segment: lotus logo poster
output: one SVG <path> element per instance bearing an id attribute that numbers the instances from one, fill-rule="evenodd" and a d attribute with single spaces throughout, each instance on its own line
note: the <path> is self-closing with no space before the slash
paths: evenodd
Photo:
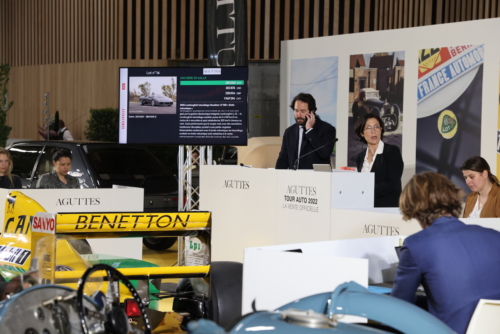
<path id="1" fill-rule="evenodd" d="M 480 153 L 481 122 L 483 79 L 484 45 L 464 45 L 456 46 L 419 50 L 419 57 L 417 95 L 417 127 L 416 172 L 433 171 L 444 174 L 465 191 L 469 192 L 459 169 L 465 160 Z"/>

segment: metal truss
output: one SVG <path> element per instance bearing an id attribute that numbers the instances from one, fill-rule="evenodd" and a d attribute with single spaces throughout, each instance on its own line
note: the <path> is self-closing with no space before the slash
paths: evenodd
<path id="1" fill-rule="evenodd" d="M 198 210 L 200 197 L 199 189 L 200 165 L 212 165 L 212 146 L 185 146 L 179 145 L 178 162 L 178 168 L 179 172 L 178 183 L 178 190 L 179 194 L 178 207 L 178 211 L 187 211 Z"/>
<path id="2" fill-rule="evenodd" d="M 178 211 L 191 211 L 199 209 L 200 194 L 199 189 L 200 170 L 199 166 L 204 164 L 207 165 L 212 165 L 212 146 L 187 146 L 180 145 L 178 155 Z M 185 242 L 184 237 L 178 237 L 178 266 L 185 266 Z"/>

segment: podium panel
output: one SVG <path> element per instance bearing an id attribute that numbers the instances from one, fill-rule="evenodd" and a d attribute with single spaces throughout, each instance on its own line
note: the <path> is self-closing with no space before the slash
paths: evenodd
<path id="1" fill-rule="evenodd" d="M 243 262 L 244 248 L 255 246 L 273 245 L 275 241 L 276 199 L 276 170 L 247 168 L 239 166 L 203 165 L 200 168 L 200 210 L 212 211 L 212 261 L 234 261 Z"/>
<path id="2" fill-rule="evenodd" d="M 242 304 L 242 315 L 251 312 L 253 302 L 257 310 L 272 310 L 291 302 L 297 299 L 320 293 L 333 291 L 338 285 L 350 281 L 354 281 L 367 288 L 368 269 L 369 265 L 367 259 L 357 258 L 340 257 L 324 252 L 320 254 L 296 253 L 278 249 L 269 249 L 263 248 L 250 248 L 245 250 Z M 347 316 L 342 318 L 342 322 L 366 322 L 366 318 Z M 293 248 L 298 245 L 285 245 Z"/>
<path id="3" fill-rule="evenodd" d="M 415 233 L 421 230 L 421 228 L 417 221 L 413 220 L 409 221 L 403 221 L 402 216 L 398 208 L 375 208 L 359 210 L 343 209 L 331 208 L 331 221 L 330 240 L 339 240 L 361 238 L 379 237 L 386 236 L 407 236 Z"/>
<path id="4" fill-rule="evenodd" d="M 19 191 L 36 201 L 48 212 L 54 213 L 73 212 L 143 212 L 144 192 L 142 188 L 124 187 L 126 188 L 108 189 L 22 189 Z M 87 239 L 94 253 L 98 253 L 142 260 L 142 238 L 101 238 L 97 239 Z M 9 189 L 0 189 L 0 211 L 2 216 L 0 222 L 3 231 L 5 205 L 5 201 L 9 193 Z"/>
<path id="5" fill-rule="evenodd" d="M 276 244 L 306 242 L 328 240 L 330 228 L 330 186 L 332 173 L 297 170 L 298 171 L 286 170 L 280 170 L 276 172 L 276 201 L 277 205 L 276 210 Z"/>
<path id="6" fill-rule="evenodd" d="M 374 208 L 374 173 L 360 173 L 352 171 L 334 170 L 331 174 L 331 208 Z"/>
<path id="7" fill-rule="evenodd" d="M 202 165 L 200 169 L 200 210 L 212 211 L 212 261 L 234 261 L 243 262 L 244 248 L 291 243 L 331 240 L 331 215 L 332 197 L 332 188 L 342 193 L 337 194 L 351 207 L 364 208 L 372 206 L 374 177 L 373 173 L 337 172 L 328 173 L 322 172 L 249 168 L 238 166 Z"/>

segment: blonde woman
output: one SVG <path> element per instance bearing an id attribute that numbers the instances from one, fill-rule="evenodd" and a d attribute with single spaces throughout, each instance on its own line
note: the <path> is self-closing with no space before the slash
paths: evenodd
<path id="1" fill-rule="evenodd" d="M 12 158 L 9 152 L 3 148 L 0 148 L 0 188 L 15 189 L 22 189 L 22 184 L 21 179 L 19 176 L 11 174 L 13 167 L 13 163 Z"/>

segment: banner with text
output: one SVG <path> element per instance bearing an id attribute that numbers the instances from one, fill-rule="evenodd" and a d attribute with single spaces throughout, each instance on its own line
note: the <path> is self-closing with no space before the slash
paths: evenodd
<path id="1" fill-rule="evenodd" d="M 480 155 L 481 123 L 483 80 L 484 45 L 463 45 L 459 46 L 425 49 L 420 49 L 419 56 L 417 95 L 417 133 L 416 156 L 416 172 L 432 171 L 444 174 L 465 191 L 470 192 L 465 183 L 460 168 L 464 161 L 472 156 Z"/>
<path id="2" fill-rule="evenodd" d="M 207 0 L 206 16 L 207 20 L 206 25 L 207 37 L 208 57 L 210 66 L 218 67 L 227 66 L 247 66 L 247 52 L 246 47 L 247 43 L 246 24 L 246 0 Z"/>

